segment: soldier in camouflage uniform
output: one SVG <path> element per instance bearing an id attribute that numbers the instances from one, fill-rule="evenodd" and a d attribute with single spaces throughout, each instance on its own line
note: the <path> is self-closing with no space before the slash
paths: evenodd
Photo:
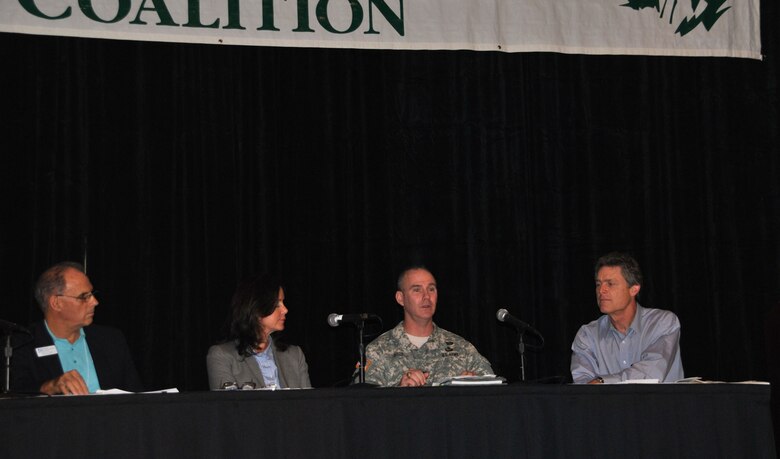
<path id="1" fill-rule="evenodd" d="M 476 349 L 472 344 L 459 336 L 436 326 L 432 319 L 436 309 L 437 299 L 437 289 L 434 277 L 426 268 L 416 267 L 405 270 L 399 277 L 396 301 L 404 308 L 404 320 L 391 330 L 383 334 L 367 346 L 366 382 L 383 386 L 419 386 L 437 384 L 449 378 L 462 375 L 484 375 L 493 373 L 489 363 Z"/>

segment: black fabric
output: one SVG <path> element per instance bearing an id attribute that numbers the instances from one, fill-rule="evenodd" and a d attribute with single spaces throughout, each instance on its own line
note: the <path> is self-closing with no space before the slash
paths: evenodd
<path id="1" fill-rule="evenodd" d="M 780 301 L 774 307 L 770 309 L 763 319 L 767 353 L 767 364 L 768 380 L 772 386 L 771 395 L 771 401 L 770 405 L 774 423 L 774 433 L 777 447 L 780 448 L 780 393 L 777 392 L 780 390 L 780 332 Z"/>
<path id="2" fill-rule="evenodd" d="M 84 328 L 85 337 L 99 381 L 101 389 L 120 389 L 133 392 L 143 391 L 143 387 L 123 334 L 118 330 L 108 327 L 93 324 Z M 18 335 L 18 344 L 13 352 L 10 392 L 21 393 L 38 393 L 42 384 L 63 374 L 63 370 L 57 354 L 40 357 L 36 354 L 36 349 L 53 345 L 53 341 L 43 322 L 37 322 L 30 329 L 32 336 Z"/>
<path id="3" fill-rule="evenodd" d="M 64 259 L 87 261 L 88 274 L 99 291 L 95 322 L 121 328 L 149 388 L 206 389 L 206 349 L 218 340 L 237 280 L 261 269 L 281 274 L 286 290 L 288 340 L 303 347 L 315 387 L 335 386 L 349 379 L 358 356 L 354 327 L 330 328 L 325 321 L 329 313 L 369 312 L 380 315 L 387 330 L 402 318 L 393 297 L 398 269 L 412 261 L 429 264 L 441 288 L 436 323 L 470 340 L 499 373 L 513 380 L 520 378 L 516 333 L 494 319 L 501 307 L 538 329 L 547 339 L 543 350 L 527 350 L 527 379 L 567 376 L 571 342 L 580 325 L 597 318 L 591 267 L 598 256 L 615 249 L 635 254 L 646 274 L 639 301 L 645 306 L 673 310 L 682 322 L 682 359 L 687 375 L 727 381 L 767 378 L 761 316 L 780 299 L 780 152 L 778 105 L 778 1 L 761 1 L 764 60 L 427 51 L 420 52 L 211 46 L 0 34 L 2 104 L 0 130 L 0 250 L 4 287 L 0 301 L 0 318 L 23 324 L 41 319 L 31 291 L 36 278 L 48 266 Z"/>
<path id="4" fill-rule="evenodd" d="M 0 421 L 5 440 L 0 446 L 4 458 L 61 456 L 63 451 L 74 457 L 204 457 L 366 458 L 429 457 L 465 458 L 484 457 L 557 458 L 590 457 L 608 458 L 717 457 L 775 458 L 767 386 L 721 385 L 678 386 L 664 385 L 616 386 L 536 386 L 512 385 L 506 387 L 357 389 L 353 388 L 277 391 L 228 392 L 4 400 Z M 53 426 L 41 442 L 40 419 Z"/>

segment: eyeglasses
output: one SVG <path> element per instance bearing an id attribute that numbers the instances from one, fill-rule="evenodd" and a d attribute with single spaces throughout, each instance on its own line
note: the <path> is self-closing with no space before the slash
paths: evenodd
<path id="1" fill-rule="evenodd" d="M 224 382 L 221 387 L 222 390 L 253 390 L 256 388 L 256 384 L 250 381 L 239 385 L 238 383 L 234 382 Z"/>
<path id="2" fill-rule="evenodd" d="M 62 297 L 65 297 L 74 299 L 78 300 L 82 302 L 86 302 L 95 297 L 98 292 L 97 290 L 92 290 L 94 291 L 84 293 L 80 295 L 76 296 L 67 295 L 63 294 L 58 294 L 54 296 Z"/>

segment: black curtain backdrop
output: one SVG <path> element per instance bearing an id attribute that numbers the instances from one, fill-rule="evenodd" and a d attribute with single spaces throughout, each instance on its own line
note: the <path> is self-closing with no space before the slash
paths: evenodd
<path id="1" fill-rule="evenodd" d="M 515 332 L 495 320 L 496 309 L 503 308 L 539 329 L 547 339 L 543 349 L 528 353 L 528 379 L 568 375 L 570 344 L 579 326 L 596 318 L 592 265 L 598 256 L 613 249 L 631 252 L 641 262 L 646 278 L 639 302 L 677 312 L 682 322 L 682 355 L 686 374 L 724 381 L 767 378 L 764 317 L 780 298 L 780 182 L 776 2 L 762 2 L 764 60 L 433 51 L 379 51 L 211 46 L 0 34 L 2 104 L 0 130 L 2 211 L 0 243 L 3 283 L 0 318 L 24 324 L 42 318 L 31 293 L 39 272 L 57 261 L 84 259 L 101 303 L 95 321 L 124 330 L 147 388 L 207 389 L 205 353 L 219 337 L 237 279 L 262 269 L 279 273 L 284 279 L 289 309 L 287 339 L 304 347 L 315 387 L 344 384 L 358 359 L 354 328 L 330 328 L 325 321 L 329 312 L 379 313 L 387 330 L 403 317 L 393 298 L 399 268 L 416 261 L 431 268 L 441 287 L 436 323 L 471 340 L 504 377 L 519 378 Z"/>

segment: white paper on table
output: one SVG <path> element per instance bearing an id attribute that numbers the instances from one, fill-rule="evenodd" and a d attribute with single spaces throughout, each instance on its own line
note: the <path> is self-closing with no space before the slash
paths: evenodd
<path id="1" fill-rule="evenodd" d="M 659 383 L 659 379 L 655 378 L 657 379 L 635 379 L 618 382 L 614 384 L 657 384 Z"/>
<path id="2" fill-rule="evenodd" d="M 130 392 L 119 389 L 110 389 L 102 390 L 102 389 L 97 391 L 94 395 L 103 395 L 126 394 L 136 394 L 135 392 Z M 143 392 L 138 392 L 137 394 L 155 394 L 175 393 L 179 392 L 177 388 L 171 388 L 162 390 Z"/>

